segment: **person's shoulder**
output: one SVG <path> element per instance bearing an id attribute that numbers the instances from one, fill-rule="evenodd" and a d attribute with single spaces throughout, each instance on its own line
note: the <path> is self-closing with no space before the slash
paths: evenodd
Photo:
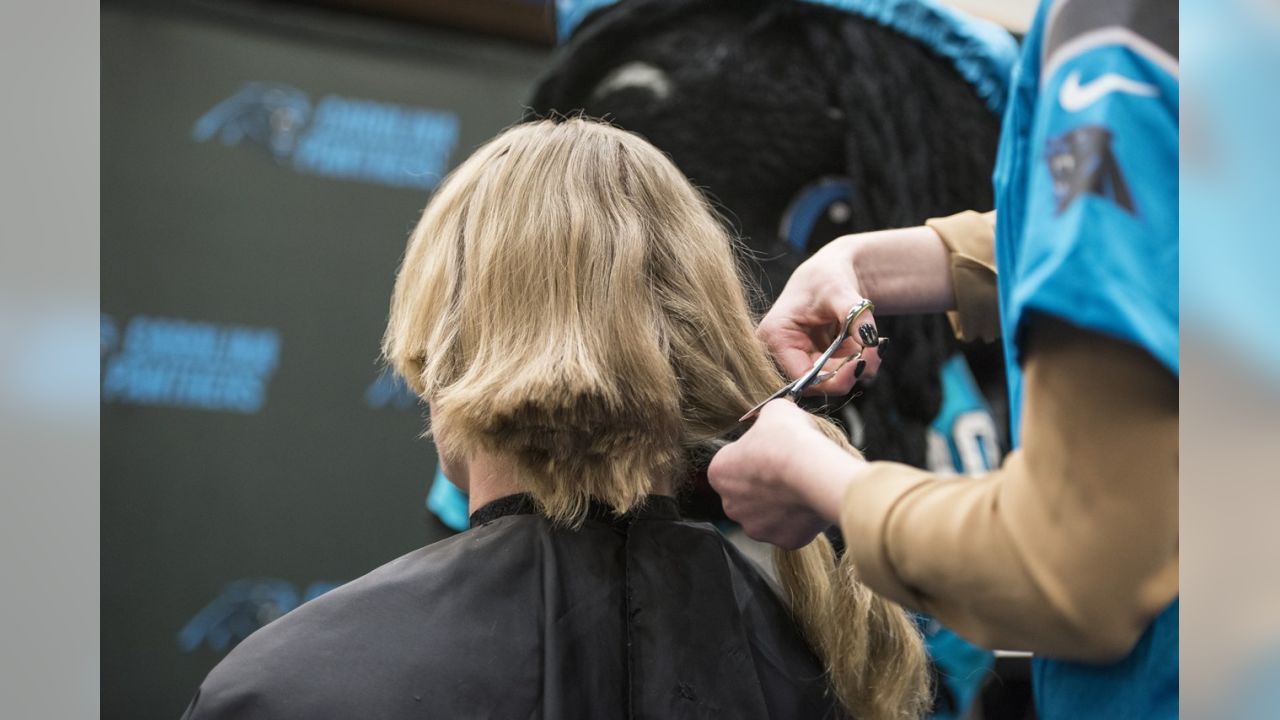
<path id="1" fill-rule="evenodd" d="M 250 636 L 237 650 L 260 650 L 288 649 L 279 640 L 302 634 L 309 634 L 318 627 L 331 628 L 351 623 L 366 631 L 368 623 L 394 622 L 390 617 L 371 617 L 370 613 L 393 609 L 410 609 L 422 602 L 429 602 L 435 607 L 456 602 L 466 575 L 483 566 L 485 557 L 499 547 L 505 552 L 512 550 L 519 552 L 520 537 L 533 529 L 530 524 L 517 522 L 522 518 L 511 517 L 440 540 L 395 559 L 306 603 Z M 323 639 L 327 642 L 345 639 L 328 633 Z"/>
<path id="2" fill-rule="evenodd" d="M 515 516 L 464 532 L 404 555 L 293 610 L 249 636 L 209 673 L 187 715 L 192 720 L 216 718 L 317 718 L 379 715 L 382 696 L 412 698 L 413 675 L 431 677 L 449 664 L 457 639 L 469 636 L 469 626 L 484 622 L 484 613 L 471 612 L 486 603 L 486 592 L 467 580 L 483 571 L 487 557 L 496 550 L 509 557 L 528 552 L 527 534 L 536 531 L 536 524 Z"/>

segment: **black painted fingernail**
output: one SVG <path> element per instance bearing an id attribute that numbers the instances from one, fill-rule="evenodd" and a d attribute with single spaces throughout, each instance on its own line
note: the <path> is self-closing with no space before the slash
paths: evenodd
<path id="1" fill-rule="evenodd" d="M 854 375 L 855 379 L 860 378 L 865 370 L 866 366 L 866 360 L 859 360 L 855 367 Z"/>
<path id="2" fill-rule="evenodd" d="M 860 326 L 858 331 L 860 339 L 862 340 L 865 347 L 876 347 L 880 342 L 877 331 L 875 326 L 869 323 Z"/>
<path id="3" fill-rule="evenodd" d="M 880 339 L 877 345 L 877 352 L 881 359 L 883 359 L 883 354 L 884 350 L 889 343 L 889 337 L 878 338 Z"/>

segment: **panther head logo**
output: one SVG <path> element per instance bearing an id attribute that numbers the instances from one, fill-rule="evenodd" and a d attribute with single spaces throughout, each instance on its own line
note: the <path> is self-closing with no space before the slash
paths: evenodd
<path id="1" fill-rule="evenodd" d="M 216 134 L 225 145 L 235 145 L 246 139 L 265 147 L 278 159 L 287 158 L 292 154 L 310 118 L 312 104 L 305 93 L 288 85 L 250 82 L 230 97 L 217 104 L 197 121 L 193 129 L 193 138 L 200 143 L 211 140 Z"/>
<path id="2" fill-rule="evenodd" d="M 329 582 L 312 582 L 301 594 L 295 584 L 276 578 L 243 578 L 227 584 L 216 598 L 196 614 L 178 633 L 178 646 L 185 652 L 190 652 L 204 644 L 214 651 L 221 652 L 238 643 L 258 629 L 297 607 L 337 586 Z"/>

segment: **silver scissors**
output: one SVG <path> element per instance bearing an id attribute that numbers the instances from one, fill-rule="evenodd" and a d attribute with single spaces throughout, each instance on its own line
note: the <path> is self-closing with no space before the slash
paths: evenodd
<path id="1" fill-rule="evenodd" d="M 798 399 L 806 389 L 813 385 L 820 384 L 833 376 L 842 368 L 850 362 L 862 359 L 866 347 L 876 347 L 884 338 L 878 336 L 874 327 L 869 323 L 859 328 L 859 338 L 863 344 L 863 349 L 847 358 L 833 371 L 821 372 L 823 368 L 837 350 L 850 336 L 854 323 L 863 313 L 874 310 L 874 304 L 868 300 L 863 300 L 851 308 L 846 317 L 838 334 L 823 354 L 816 360 L 811 368 L 793 381 L 784 386 L 748 411 L 738 422 L 745 422 L 755 418 L 766 404 L 776 399 L 786 397 L 794 401 Z"/>

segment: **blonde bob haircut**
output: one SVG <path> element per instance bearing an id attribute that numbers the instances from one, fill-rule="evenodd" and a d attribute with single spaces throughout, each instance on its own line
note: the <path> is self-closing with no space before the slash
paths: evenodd
<path id="1" fill-rule="evenodd" d="M 514 463 L 516 480 L 552 521 L 571 527 L 580 524 L 593 498 L 624 514 L 656 490 L 671 487 L 687 476 L 691 457 L 708 457 L 747 409 L 784 383 L 755 333 L 746 291 L 729 236 L 704 199 L 666 156 L 639 137 L 599 122 L 576 118 L 516 125 L 479 149 L 442 183 L 413 231 L 395 285 L 383 350 L 387 361 L 432 408 L 431 434 L 443 458 L 464 458 L 481 451 L 499 454 Z M 903 610 L 861 586 L 850 563 L 836 564 L 829 542 L 822 535 L 804 549 L 776 554 L 780 578 L 795 617 L 827 668 L 840 705 L 858 718 L 917 718 L 928 708 L 926 662 L 920 636 Z M 831 423 L 814 418 L 821 430 L 851 453 L 855 452 Z"/>

